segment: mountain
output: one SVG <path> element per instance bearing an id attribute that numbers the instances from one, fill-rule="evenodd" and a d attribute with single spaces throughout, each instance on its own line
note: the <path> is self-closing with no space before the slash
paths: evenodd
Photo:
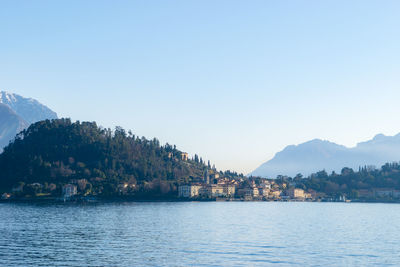
<path id="1" fill-rule="evenodd" d="M 292 145 L 288 146 L 283 150 L 277 153 L 274 158 L 264 163 L 250 174 L 254 176 L 275 177 L 278 175 L 285 175 L 294 176 L 299 173 L 305 175 L 309 175 L 321 170 L 340 172 L 343 167 L 347 167 L 357 169 L 361 166 L 371 165 L 379 167 L 388 162 L 400 161 L 400 134 L 393 136 L 386 136 L 382 134 L 378 134 L 371 140 L 359 143 L 355 147 L 350 148 L 327 141 L 316 139 L 297 145 Z"/>
<path id="2" fill-rule="evenodd" d="M 19 132 L 26 128 L 31 124 L 35 122 L 47 119 L 57 119 L 57 114 L 44 105 L 31 98 L 25 98 L 16 94 L 1 91 L 0 94 L 0 153 L 4 146 L 8 145 L 9 141 L 13 139 Z"/>
<path id="3" fill-rule="evenodd" d="M 7 145 L 9 141 L 13 139 L 17 133 L 21 131 L 29 125 L 9 107 L 8 106 L 4 104 L 0 104 L 0 147 L 3 147 Z"/>
<path id="4" fill-rule="evenodd" d="M 44 105 L 40 103 L 36 100 L 31 98 L 25 98 L 19 95 L 2 91 L 0 93 L 0 103 L 4 104 L 10 107 L 17 114 L 30 125 L 35 122 L 47 119 L 57 119 L 57 114 L 53 111 Z"/>

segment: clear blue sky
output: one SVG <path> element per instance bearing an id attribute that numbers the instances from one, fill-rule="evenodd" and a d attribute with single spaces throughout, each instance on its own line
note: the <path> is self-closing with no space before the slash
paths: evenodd
<path id="1" fill-rule="evenodd" d="M 0 89 L 35 98 L 56 111 L 60 116 L 80 120 L 96 121 L 104 127 L 122 126 L 148 138 L 157 137 L 162 141 L 176 144 L 180 149 L 212 161 L 219 169 L 229 169 L 247 173 L 288 145 L 295 144 L 315 138 L 326 139 L 349 146 L 373 137 L 376 133 L 395 134 L 400 131 L 400 1 L 316 1 L 285 0 L 267 1 L 200 0 L 170 1 L 52 1 L 4 1 L 0 1 Z"/>

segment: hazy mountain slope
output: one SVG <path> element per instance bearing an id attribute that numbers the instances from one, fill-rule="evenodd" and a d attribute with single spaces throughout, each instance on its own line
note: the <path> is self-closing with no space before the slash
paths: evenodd
<path id="1" fill-rule="evenodd" d="M 9 141 L 13 139 L 17 133 L 21 131 L 29 125 L 9 107 L 7 105 L 3 104 L 0 103 L 0 149 L 5 146 L 8 145 Z"/>
<path id="2" fill-rule="evenodd" d="M 296 146 L 292 145 L 277 153 L 274 158 L 264 163 L 250 174 L 255 175 L 269 177 L 275 177 L 278 175 L 286 175 L 293 176 L 299 173 L 306 175 L 325 169 L 328 172 L 335 171 L 340 172 L 343 167 L 350 167 L 357 170 L 359 166 L 372 165 L 379 167 L 385 163 L 400 160 L 400 134 L 393 136 L 386 136 L 379 134 L 371 140 L 360 143 L 355 148 L 349 148 L 327 141 L 316 139 Z"/>
<path id="3" fill-rule="evenodd" d="M 6 104 L 13 110 L 23 119 L 29 124 L 39 121 L 47 119 L 57 119 L 57 114 L 53 111 L 44 105 L 40 103 L 36 100 L 31 98 L 25 98 L 19 95 L 6 92 L 2 91 L 0 94 L 0 103 Z"/>
<path id="4" fill-rule="evenodd" d="M 363 161 L 368 161 L 372 163 L 369 163 L 375 165 L 379 167 L 387 162 L 400 161 L 400 134 L 393 136 L 386 136 L 382 134 L 378 134 L 371 140 L 364 142 L 358 143 L 356 147 L 351 149 L 351 151 L 356 152 L 360 155 L 363 155 Z"/>

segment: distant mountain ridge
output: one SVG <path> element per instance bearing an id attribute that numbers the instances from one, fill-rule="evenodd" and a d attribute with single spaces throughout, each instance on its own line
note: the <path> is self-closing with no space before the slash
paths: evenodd
<path id="1" fill-rule="evenodd" d="M 4 146 L 8 145 L 9 141 L 13 139 L 19 132 L 26 128 L 31 124 L 35 122 L 47 119 L 56 119 L 58 114 L 36 100 L 31 98 L 26 98 L 16 94 L 1 91 L 0 94 L 0 153 Z"/>
<path id="2" fill-rule="evenodd" d="M 297 145 L 291 145 L 276 154 L 274 158 L 264 163 L 250 174 L 255 176 L 272 177 L 279 175 L 285 175 L 294 176 L 299 173 L 305 175 L 309 175 L 321 170 L 340 172 L 343 167 L 349 167 L 357 170 L 359 166 L 372 165 L 379 167 L 387 162 L 400 161 L 400 133 L 394 136 L 386 136 L 382 134 L 376 135 L 373 139 L 359 143 L 354 147 L 350 148 L 328 141 L 316 139 Z"/>

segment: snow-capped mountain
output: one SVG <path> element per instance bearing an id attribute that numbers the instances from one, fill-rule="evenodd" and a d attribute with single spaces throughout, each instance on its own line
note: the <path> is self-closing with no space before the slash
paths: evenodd
<path id="1" fill-rule="evenodd" d="M 277 153 L 274 158 L 264 163 L 250 174 L 256 176 L 270 177 L 274 178 L 278 175 L 285 175 L 294 176 L 299 173 L 305 175 L 309 175 L 321 170 L 340 172 L 343 167 L 349 167 L 357 170 L 361 166 L 372 165 L 379 167 L 388 162 L 396 162 L 400 161 L 400 134 L 393 136 L 386 136 L 382 134 L 378 134 L 372 139 L 368 141 L 359 143 L 354 147 L 350 148 L 327 141 L 316 139 L 297 145 L 292 145 Z"/>
<path id="2" fill-rule="evenodd" d="M 19 95 L 1 91 L 0 94 L 0 152 L 19 132 L 26 128 L 31 124 L 38 121 L 46 119 L 57 119 L 57 114 L 44 105 L 31 98 L 25 98 Z"/>
<path id="3" fill-rule="evenodd" d="M 40 103 L 36 100 L 31 98 L 25 98 L 19 95 L 2 91 L 0 93 L 0 103 L 4 104 L 8 106 L 18 114 L 22 119 L 26 121 L 29 125 L 35 122 L 47 119 L 57 119 L 57 114 L 44 105 Z"/>

